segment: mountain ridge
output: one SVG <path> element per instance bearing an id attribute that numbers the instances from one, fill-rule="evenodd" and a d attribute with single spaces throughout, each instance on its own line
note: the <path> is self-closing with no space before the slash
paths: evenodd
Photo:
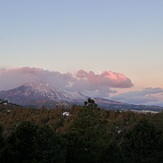
<path id="1" fill-rule="evenodd" d="M 87 100 L 89 97 L 82 94 L 83 93 L 77 92 L 73 92 L 61 89 L 61 88 L 54 87 L 50 85 L 50 84 L 40 80 L 39 81 L 35 81 L 27 83 L 24 84 L 16 88 L 4 91 L 0 91 L 0 99 L 6 99 L 11 102 L 18 105 L 24 106 L 28 106 L 36 108 L 46 107 L 51 109 L 56 107 L 57 106 L 64 106 L 69 107 L 75 104 L 79 105 L 83 105 L 85 100 Z M 94 97 L 96 98 L 93 98 L 100 108 L 101 107 L 102 107 L 106 109 L 119 109 L 117 110 L 127 109 L 131 110 L 132 109 L 140 110 L 140 105 L 135 105 L 111 100 L 98 97 Z M 142 110 L 143 109 L 152 109 L 156 110 L 161 108 L 156 106 L 154 107 L 141 105 Z"/>

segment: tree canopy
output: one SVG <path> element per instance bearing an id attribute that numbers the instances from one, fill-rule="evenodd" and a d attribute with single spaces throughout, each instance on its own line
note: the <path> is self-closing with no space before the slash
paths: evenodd
<path id="1" fill-rule="evenodd" d="M 163 163 L 163 112 L 156 114 L 150 114 L 152 113 L 145 114 L 128 111 L 112 110 L 107 110 L 99 108 L 93 99 L 88 99 L 83 106 L 74 105 L 70 109 L 58 108 L 49 110 L 45 108 L 39 109 L 23 108 L 16 106 L 14 108 L 2 109 L 0 107 L 0 162 L 5 163 L 63 163 L 74 163 L 78 162 L 99 163 L 142 163 Z"/>

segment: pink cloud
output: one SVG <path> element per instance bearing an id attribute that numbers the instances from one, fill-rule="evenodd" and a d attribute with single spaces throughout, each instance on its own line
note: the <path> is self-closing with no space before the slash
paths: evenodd
<path id="1" fill-rule="evenodd" d="M 104 86 L 116 88 L 127 88 L 133 86 L 133 85 L 130 79 L 123 75 L 124 74 L 117 73 L 110 71 L 104 71 L 103 73 L 99 74 L 95 74 L 93 71 L 87 72 L 83 70 L 79 70 L 76 74 L 76 76 L 80 79 L 84 79 L 88 81 L 90 85 L 91 84 L 92 86 L 92 84 L 97 87 L 98 86 Z"/>
<path id="2" fill-rule="evenodd" d="M 95 72 L 91 71 L 87 72 L 83 70 L 79 70 L 76 74 L 66 73 L 62 73 L 55 71 L 43 70 L 45 69 L 37 68 L 24 67 L 20 68 L 0 69 L 0 90 L 2 90 L 11 89 L 19 86 L 25 83 L 34 81 L 39 80 L 41 80 L 49 83 L 53 86 L 58 87 L 63 89 L 67 89 L 73 91 L 79 91 L 83 93 L 93 93 L 95 94 L 109 96 L 110 93 L 114 93 L 115 91 L 110 89 L 113 88 L 127 88 L 133 86 L 131 80 L 122 74 L 113 72 L 111 71 L 105 71 L 100 74 L 96 74 Z"/>

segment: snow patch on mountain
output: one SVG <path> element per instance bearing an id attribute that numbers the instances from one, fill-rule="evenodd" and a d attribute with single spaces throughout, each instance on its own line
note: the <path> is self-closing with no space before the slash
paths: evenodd
<path id="1" fill-rule="evenodd" d="M 6 98 L 13 102 L 20 103 L 20 101 L 33 100 L 44 100 L 65 101 L 70 102 L 79 100 L 83 100 L 82 101 L 87 99 L 87 97 L 77 92 L 72 92 L 64 90 L 51 86 L 50 84 L 43 81 L 35 81 L 33 82 L 27 83 L 21 86 L 11 90 L 5 91 L 1 91 L 0 94 L 0 98 Z"/>

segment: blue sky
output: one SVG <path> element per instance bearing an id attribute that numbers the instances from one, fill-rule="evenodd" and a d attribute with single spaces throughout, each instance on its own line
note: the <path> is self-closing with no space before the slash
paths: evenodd
<path id="1" fill-rule="evenodd" d="M 87 71 L 93 70 L 96 74 L 105 71 L 111 71 L 123 74 L 130 78 L 134 85 L 133 90 L 144 89 L 147 87 L 163 87 L 163 79 L 162 74 L 163 66 L 162 62 L 163 58 L 163 9 L 163 0 L 138 0 L 134 1 L 128 0 L 62 0 L 13 0 L 0 1 L 0 68 L 29 67 L 37 67 L 63 73 L 69 72 L 74 73 L 81 69 Z M 127 91 L 121 89 L 120 92 Z"/>

